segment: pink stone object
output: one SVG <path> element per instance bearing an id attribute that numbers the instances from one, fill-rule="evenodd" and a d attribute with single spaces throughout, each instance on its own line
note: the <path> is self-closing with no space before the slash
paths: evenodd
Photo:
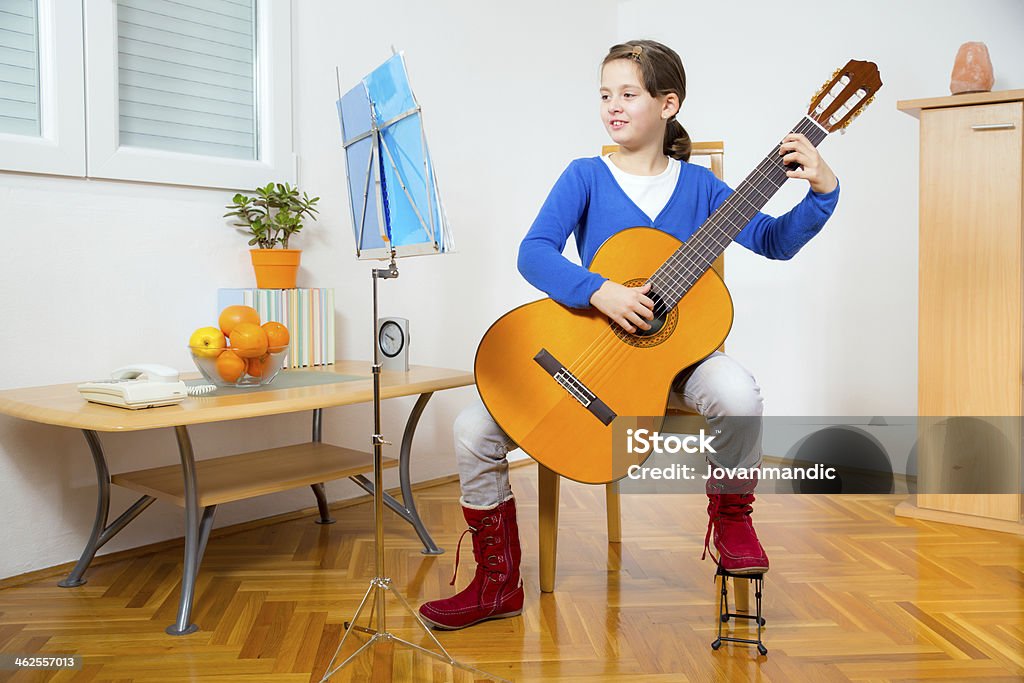
<path id="1" fill-rule="evenodd" d="M 991 91 L 994 82 L 993 69 L 987 46 L 982 42 L 966 42 L 960 46 L 955 61 L 951 76 L 950 91 L 953 95 L 965 93 Z"/>

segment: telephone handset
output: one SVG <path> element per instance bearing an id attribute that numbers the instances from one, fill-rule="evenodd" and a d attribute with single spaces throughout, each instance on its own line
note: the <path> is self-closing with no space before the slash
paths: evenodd
<path id="1" fill-rule="evenodd" d="M 132 409 L 137 409 L 178 404 L 188 395 L 186 385 L 180 379 L 177 371 L 166 366 L 155 364 L 136 364 L 120 368 L 112 372 L 111 379 L 79 384 L 78 388 L 83 397 L 92 402 Z"/>
<path id="2" fill-rule="evenodd" d="M 170 367 L 157 364 L 138 364 L 121 367 L 111 373 L 112 380 L 141 379 L 156 382 L 177 382 L 179 379 L 179 372 Z"/>

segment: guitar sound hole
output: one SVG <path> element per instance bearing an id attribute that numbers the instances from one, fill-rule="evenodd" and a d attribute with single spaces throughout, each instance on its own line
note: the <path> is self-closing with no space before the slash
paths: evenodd
<path id="1" fill-rule="evenodd" d="M 648 337 L 656 335 L 661 331 L 665 324 L 666 320 L 664 316 L 656 317 L 652 320 L 647 321 L 651 326 L 651 328 L 647 330 L 637 328 L 633 335 L 639 337 Z"/>
<path id="2" fill-rule="evenodd" d="M 658 291 L 651 291 L 646 294 L 653 302 L 654 319 L 646 322 L 652 327 L 648 331 L 637 328 L 634 333 L 627 332 L 617 323 L 608 320 L 609 327 L 612 331 L 621 341 L 630 346 L 638 348 L 649 348 L 660 345 L 672 335 L 677 326 L 678 314 L 674 305 L 670 305 L 666 302 L 674 300 L 670 293 L 666 298 Z M 638 278 L 621 283 L 628 287 L 642 287 L 648 278 Z"/>
<path id="3" fill-rule="evenodd" d="M 659 293 L 651 291 L 647 295 L 654 303 L 654 309 L 655 317 L 651 320 L 647 321 L 651 327 L 647 330 L 637 328 L 633 335 L 640 337 L 648 337 L 653 336 L 659 333 L 665 325 L 667 317 L 670 311 Z"/>

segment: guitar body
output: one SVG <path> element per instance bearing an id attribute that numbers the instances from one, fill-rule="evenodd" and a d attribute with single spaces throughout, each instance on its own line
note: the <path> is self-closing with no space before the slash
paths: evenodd
<path id="1" fill-rule="evenodd" d="M 475 360 L 476 383 L 487 409 L 505 432 L 531 457 L 562 476 L 585 483 L 606 483 L 625 477 L 630 465 L 641 463 L 644 456 L 626 456 L 622 436 L 626 428 L 640 426 L 659 429 L 673 381 L 678 372 L 710 355 L 723 343 L 732 325 L 733 309 L 728 289 L 717 272 L 709 268 L 665 317 L 664 327 L 650 336 L 630 335 L 595 309 L 570 309 L 548 298 L 515 308 L 493 324 L 481 341 Z M 596 253 L 591 268 L 616 282 L 640 287 L 682 244 L 668 233 L 651 228 L 630 228 L 610 237 Z M 617 416 L 608 424 L 577 398 L 553 373 L 552 362 L 560 363 L 571 375 L 568 386 L 575 390 L 578 382 Z M 546 351 L 547 369 L 536 359 Z M 613 455 L 613 430 L 620 437 Z"/>

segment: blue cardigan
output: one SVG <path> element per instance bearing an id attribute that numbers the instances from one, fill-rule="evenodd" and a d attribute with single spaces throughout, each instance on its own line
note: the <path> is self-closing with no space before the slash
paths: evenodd
<path id="1" fill-rule="evenodd" d="M 521 244 L 518 257 L 518 270 L 533 285 L 564 305 L 576 308 L 588 308 L 591 295 L 608 279 L 587 269 L 599 247 L 609 238 L 623 229 L 639 226 L 655 227 L 685 241 L 733 191 L 703 166 L 682 162 L 676 188 L 665 206 L 653 222 L 623 191 L 601 157 L 574 159 L 558 179 Z M 839 186 L 832 192 L 820 195 L 809 190 L 803 200 L 787 213 L 777 218 L 759 212 L 738 235 L 736 241 L 751 250 L 772 259 L 789 259 L 823 227 L 838 202 Z M 570 234 L 574 235 L 583 266 L 570 262 L 561 253 Z"/>

